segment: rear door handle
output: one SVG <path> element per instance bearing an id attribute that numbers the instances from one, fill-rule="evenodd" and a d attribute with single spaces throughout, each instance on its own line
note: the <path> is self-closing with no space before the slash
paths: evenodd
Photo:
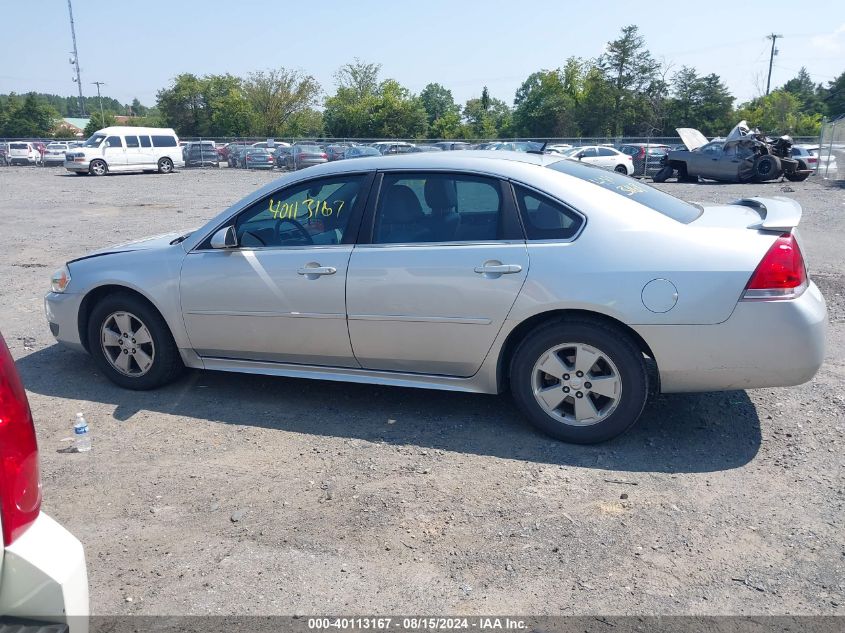
<path id="1" fill-rule="evenodd" d="M 313 263 L 297 269 L 297 274 L 310 277 L 311 276 L 334 275 L 337 271 L 336 267 L 326 266 L 321 266 Z"/>
<path id="2" fill-rule="evenodd" d="M 512 274 L 522 272 L 522 265 L 504 264 L 486 264 L 484 265 L 475 267 L 473 272 L 480 274 L 495 274 L 499 275 L 504 274 Z"/>

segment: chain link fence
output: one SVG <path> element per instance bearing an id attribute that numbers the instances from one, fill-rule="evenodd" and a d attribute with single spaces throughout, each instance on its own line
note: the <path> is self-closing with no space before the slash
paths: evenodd
<path id="1" fill-rule="evenodd" d="M 819 139 L 819 146 L 816 152 L 818 159 L 817 174 L 825 180 L 845 180 L 845 113 L 831 120 L 827 120 L 823 122 Z"/>

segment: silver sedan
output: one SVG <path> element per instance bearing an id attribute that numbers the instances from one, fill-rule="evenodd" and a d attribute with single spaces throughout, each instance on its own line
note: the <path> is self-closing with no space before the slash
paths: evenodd
<path id="1" fill-rule="evenodd" d="M 465 151 L 415 154 L 333 162 L 288 175 L 246 197 L 194 232 L 154 237 L 94 252 L 68 263 L 54 275 L 45 306 L 51 331 L 62 344 L 90 353 L 106 377 L 129 389 L 151 389 L 175 379 L 184 367 L 483 393 L 510 391 L 530 421 L 545 432 L 569 442 L 592 443 L 616 436 L 637 421 L 650 393 L 740 389 L 794 385 L 810 380 L 823 362 L 826 319 L 825 299 L 808 278 L 796 230 L 802 209 L 788 198 L 753 198 L 710 208 L 689 204 L 623 175 L 546 154 Z"/>

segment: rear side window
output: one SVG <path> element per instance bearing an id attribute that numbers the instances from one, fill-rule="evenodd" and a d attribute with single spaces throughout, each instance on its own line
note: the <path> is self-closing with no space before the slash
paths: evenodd
<path id="1" fill-rule="evenodd" d="M 613 156 L 615 156 L 617 153 L 610 149 L 606 148 L 597 148 L 598 156 L 608 157 Z"/>
<path id="2" fill-rule="evenodd" d="M 514 190 L 518 206 L 525 228 L 527 239 L 534 240 L 569 239 L 576 235 L 584 223 L 584 218 L 564 205 L 558 202 L 519 185 L 515 185 Z"/>
<path id="3" fill-rule="evenodd" d="M 380 244 L 484 241 L 500 240 L 503 232 L 503 200 L 499 180 L 466 174 L 419 173 L 385 174 L 382 184 L 375 219 L 373 243 Z"/>
<path id="4" fill-rule="evenodd" d="M 149 136 L 140 136 L 140 143 L 141 147 L 143 147 L 147 148 L 151 147 L 151 141 Z"/>
<path id="5" fill-rule="evenodd" d="M 126 148 L 135 148 L 139 147 L 139 141 L 137 136 L 126 136 L 124 137 L 126 144 Z"/>
<path id="6" fill-rule="evenodd" d="M 700 208 L 627 176 L 593 166 L 570 160 L 563 160 L 546 165 L 551 169 L 592 183 L 602 188 L 613 192 L 619 195 L 633 200 L 647 207 L 679 222 L 687 224 L 698 218 L 702 212 Z"/>
<path id="7" fill-rule="evenodd" d="M 154 147 L 176 147 L 177 143 L 175 137 L 171 136 L 163 135 L 152 135 L 152 142 Z"/>

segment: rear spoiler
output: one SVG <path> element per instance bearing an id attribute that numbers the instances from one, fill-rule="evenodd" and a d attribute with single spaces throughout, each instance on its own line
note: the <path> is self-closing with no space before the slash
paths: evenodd
<path id="1" fill-rule="evenodd" d="M 802 207 L 795 201 L 786 197 L 777 196 L 770 198 L 753 197 L 738 200 L 730 204 L 752 208 L 760 215 L 761 221 L 750 224 L 747 228 L 776 231 L 788 231 L 797 226 L 802 216 Z"/>

